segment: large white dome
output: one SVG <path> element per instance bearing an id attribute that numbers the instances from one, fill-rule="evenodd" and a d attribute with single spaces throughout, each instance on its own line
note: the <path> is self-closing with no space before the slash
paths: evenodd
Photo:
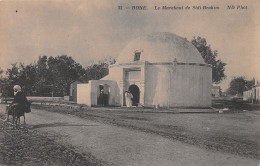
<path id="1" fill-rule="evenodd" d="M 166 62 L 173 62 L 176 57 L 177 62 L 186 63 L 194 63 L 205 64 L 204 60 L 198 51 L 193 45 L 193 44 L 186 39 L 171 33 L 165 32 L 158 32 L 160 33 L 155 33 L 143 36 L 136 39 L 130 42 L 122 51 L 119 56 L 117 60 L 117 64 L 133 62 L 134 58 L 135 52 L 141 52 L 140 61 L 147 61 L 151 63 Z"/>

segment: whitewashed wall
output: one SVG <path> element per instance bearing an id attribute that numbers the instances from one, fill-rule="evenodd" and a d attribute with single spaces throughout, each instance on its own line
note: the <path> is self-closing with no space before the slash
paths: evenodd
<path id="1" fill-rule="evenodd" d="M 211 78 L 211 68 L 207 66 L 185 65 L 178 65 L 175 67 L 172 65 L 148 65 L 146 70 L 145 93 L 145 103 L 148 105 L 159 105 L 163 107 L 207 107 L 211 106 L 211 85 L 212 87 Z"/>
<path id="2" fill-rule="evenodd" d="M 260 87 L 258 87 L 260 86 L 256 87 L 256 101 L 260 101 Z"/>
<path id="3" fill-rule="evenodd" d="M 252 99 L 252 90 L 247 90 L 249 91 L 244 91 L 243 94 L 243 100 L 246 101 L 251 101 Z"/>
<path id="4" fill-rule="evenodd" d="M 243 93 L 243 100 L 246 101 L 250 101 L 248 102 L 254 101 L 259 102 L 260 100 L 260 87 L 258 86 L 253 87 L 251 90 L 245 91 Z"/>
<path id="5" fill-rule="evenodd" d="M 85 104 L 91 106 L 91 83 L 87 84 L 77 84 L 77 103 L 80 104 Z"/>
<path id="6" fill-rule="evenodd" d="M 97 104 L 97 99 L 99 96 L 99 85 L 108 85 L 110 90 L 109 91 L 109 99 L 108 104 L 111 106 L 119 106 L 122 104 L 120 103 L 121 97 L 119 93 L 119 89 L 117 83 L 117 82 L 110 80 L 91 80 L 91 104 L 92 106 L 96 106 Z"/>
<path id="7" fill-rule="evenodd" d="M 78 84 L 77 89 L 78 96 L 77 97 L 77 103 L 81 104 L 85 104 L 89 106 L 96 106 L 97 104 L 97 100 L 99 96 L 99 85 L 105 85 L 105 84 L 109 86 L 109 101 L 108 101 L 110 106 L 119 106 L 121 105 L 120 100 L 121 102 L 121 97 L 119 93 L 119 89 L 117 83 L 118 82 L 107 80 L 92 80 L 87 84 Z"/>

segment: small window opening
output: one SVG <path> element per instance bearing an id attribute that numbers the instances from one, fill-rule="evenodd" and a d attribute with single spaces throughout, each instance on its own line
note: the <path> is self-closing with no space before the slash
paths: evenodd
<path id="1" fill-rule="evenodd" d="M 137 51 L 136 49 L 134 57 L 134 61 L 139 61 L 140 59 L 141 51 Z"/>

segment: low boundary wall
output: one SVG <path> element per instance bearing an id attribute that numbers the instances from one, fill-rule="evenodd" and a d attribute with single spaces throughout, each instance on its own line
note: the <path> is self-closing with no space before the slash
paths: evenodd
<path id="1" fill-rule="evenodd" d="M 64 99 L 64 97 L 41 97 L 31 96 L 27 96 L 27 98 L 28 100 L 37 101 L 56 102 L 65 100 Z"/>

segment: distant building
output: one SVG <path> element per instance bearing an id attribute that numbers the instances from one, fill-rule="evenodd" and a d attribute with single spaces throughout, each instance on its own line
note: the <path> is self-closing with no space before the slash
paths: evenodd
<path id="1" fill-rule="evenodd" d="M 253 101 L 251 102 L 255 103 L 258 103 L 260 100 L 260 84 L 256 84 L 252 89 L 252 95 Z"/>
<path id="2" fill-rule="evenodd" d="M 252 95 L 252 88 L 251 90 L 245 91 L 243 93 L 243 100 L 245 101 L 252 102 L 252 98 L 253 100 Z"/>
<path id="3" fill-rule="evenodd" d="M 99 101 L 101 90 L 107 97 L 107 104 L 111 106 L 125 106 L 126 102 L 125 97 L 125 91 L 129 91 L 133 94 L 132 104 L 135 106 L 141 105 L 145 106 L 166 107 L 207 107 L 211 106 L 212 69 L 210 65 L 206 64 L 198 50 L 187 40 L 174 34 L 165 32 L 163 33 L 158 33 L 142 36 L 130 42 L 122 51 L 117 60 L 116 64 L 109 66 L 109 75 L 99 80 L 92 80 L 87 84 L 78 84 L 77 89 L 78 95 L 77 102 L 91 106 L 99 105 Z"/>
<path id="4" fill-rule="evenodd" d="M 221 95 L 221 90 L 220 86 L 212 86 L 211 91 L 212 96 L 215 97 L 220 97 Z"/>
<path id="5" fill-rule="evenodd" d="M 243 99 L 244 101 L 248 101 L 254 103 L 258 103 L 260 100 L 260 84 L 258 83 L 256 84 L 255 84 L 251 90 L 245 91 L 243 93 Z"/>

